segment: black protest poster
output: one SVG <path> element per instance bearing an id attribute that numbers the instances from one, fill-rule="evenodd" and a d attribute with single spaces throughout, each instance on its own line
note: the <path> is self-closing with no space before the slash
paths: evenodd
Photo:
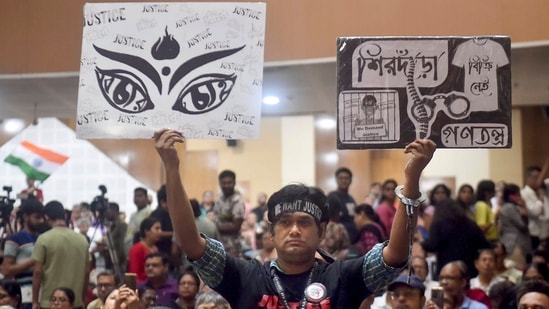
<path id="1" fill-rule="evenodd" d="M 485 36 L 481 37 L 342 37 L 337 39 L 337 149 L 377 149 L 402 148 L 416 138 L 430 138 L 441 148 L 508 148 L 512 147 L 511 124 L 511 57 L 510 38 L 503 36 Z"/>

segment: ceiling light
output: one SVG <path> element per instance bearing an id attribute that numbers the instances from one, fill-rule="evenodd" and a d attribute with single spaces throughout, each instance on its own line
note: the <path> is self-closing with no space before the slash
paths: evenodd
<path id="1" fill-rule="evenodd" d="M 24 128 L 24 121 L 19 119 L 8 119 L 3 122 L 3 127 L 5 132 L 9 134 L 12 134 L 17 133 Z"/>
<path id="2" fill-rule="evenodd" d="M 327 130 L 335 128 L 337 123 L 336 122 L 333 118 L 332 118 L 324 117 L 326 118 L 321 118 L 317 120 L 317 126 L 322 129 L 327 129 Z"/>
<path id="3" fill-rule="evenodd" d="M 335 151 L 331 151 L 333 152 L 330 152 L 323 154 L 322 158 L 325 163 L 331 165 L 335 165 L 337 164 L 339 159 L 338 155 Z"/>
<path id="4" fill-rule="evenodd" d="M 280 101 L 280 99 L 278 97 L 274 96 L 267 96 L 263 98 L 263 103 L 267 105 L 275 105 L 279 103 Z"/>

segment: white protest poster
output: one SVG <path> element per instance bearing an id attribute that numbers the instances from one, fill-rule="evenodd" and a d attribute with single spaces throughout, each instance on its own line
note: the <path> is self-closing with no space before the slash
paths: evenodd
<path id="1" fill-rule="evenodd" d="M 151 138 L 155 130 L 165 128 L 181 130 L 186 138 L 239 139 L 259 138 L 262 91 L 265 20 L 265 3 L 87 3 L 84 7 L 84 18 L 76 129 L 77 137 L 82 139 L 105 138 Z"/>
<path id="2" fill-rule="evenodd" d="M 338 93 L 337 112 L 338 128 L 337 141 L 338 149 L 402 148 L 416 138 L 430 138 L 441 148 L 508 148 L 512 147 L 511 130 L 511 50 L 509 37 L 501 36 L 480 37 L 349 37 L 337 38 L 337 85 Z"/>

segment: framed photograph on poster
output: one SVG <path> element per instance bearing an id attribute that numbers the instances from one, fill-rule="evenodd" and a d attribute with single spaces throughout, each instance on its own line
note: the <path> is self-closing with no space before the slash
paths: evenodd
<path id="1" fill-rule="evenodd" d="M 337 149 L 373 149 L 400 148 L 417 138 L 430 138 L 441 148 L 508 148 L 512 147 L 511 130 L 511 91 L 510 38 L 503 36 L 485 36 L 481 37 L 342 37 L 337 39 Z"/>

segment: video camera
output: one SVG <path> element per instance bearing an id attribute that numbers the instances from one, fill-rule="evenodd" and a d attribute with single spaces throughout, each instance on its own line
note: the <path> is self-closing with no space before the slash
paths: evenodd
<path id="1" fill-rule="evenodd" d="M 0 196 L 0 217 L 2 222 L 0 223 L 3 225 L 7 223 L 9 223 L 10 217 L 11 214 L 14 208 L 14 206 L 15 200 L 10 198 L 10 193 L 13 191 L 12 186 L 4 186 L 3 185 L 2 190 L 6 192 L 6 196 Z"/>
<path id="2" fill-rule="evenodd" d="M 107 210 L 109 202 L 105 195 L 107 192 L 107 188 L 103 185 L 99 185 L 98 189 L 100 190 L 101 194 L 95 197 L 91 203 L 90 205 L 90 209 L 93 214 L 97 220 L 101 223 L 105 223 L 105 214 Z"/>

